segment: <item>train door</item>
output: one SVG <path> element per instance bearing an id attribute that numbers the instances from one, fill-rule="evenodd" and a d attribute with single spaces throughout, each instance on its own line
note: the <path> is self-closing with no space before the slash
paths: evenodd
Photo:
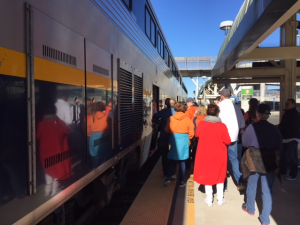
<path id="1" fill-rule="evenodd" d="M 159 111 L 159 87 L 153 85 L 153 91 L 152 108 L 152 118 L 154 114 Z M 156 125 L 153 127 L 152 139 L 151 140 L 150 151 L 154 151 L 156 148 L 158 135 L 159 129 L 158 124 L 154 124 Z"/>
<path id="2" fill-rule="evenodd" d="M 152 111 L 153 115 L 157 112 L 159 111 L 159 87 L 158 87 L 154 85 L 153 86 L 153 99 L 152 101 L 153 109 Z"/>

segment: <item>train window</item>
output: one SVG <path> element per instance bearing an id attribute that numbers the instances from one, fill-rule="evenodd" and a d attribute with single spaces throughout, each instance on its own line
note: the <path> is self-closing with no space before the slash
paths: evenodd
<path id="1" fill-rule="evenodd" d="M 124 3 L 131 12 L 132 9 L 132 0 L 123 0 Z"/>
<path id="2" fill-rule="evenodd" d="M 161 50 L 161 54 L 160 54 L 163 59 L 164 57 L 164 42 L 161 38 L 161 45 L 160 43 Z"/>
<path id="3" fill-rule="evenodd" d="M 151 37 L 151 29 L 150 25 L 151 21 L 151 17 L 147 9 L 146 8 L 146 13 L 145 26 L 145 30 L 146 34 L 150 40 Z"/>
<path id="4" fill-rule="evenodd" d="M 154 46 L 156 45 L 156 26 L 154 21 L 150 14 L 149 10 L 146 7 L 145 24 L 145 30 L 146 34 Z"/>
<path id="5" fill-rule="evenodd" d="M 158 31 L 157 40 L 157 46 L 158 52 L 163 59 L 164 57 L 164 42 L 162 38 L 160 33 Z"/>
<path id="6" fill-rule="evenodd" d="M 157 39 L 157 49 L 159 54 L 161 55 L 161 37 L 159 33 L 158 32 Z"/>
<path id="7" fill-rule="evenodd" d="M 169 53 L 166 47 L 165 49 L 165 58 L 164 59 L 167 66 L 169 66 Z"/>
<path id="8" fill-rule="evenodd" d="M 172 64 L 171 64 L 170 68 L 172 71 L 174 76 L 176 77 L 175 71 L 175 67 L 173 59 L 171 59 Z"/>
<path id="9" fill-rule="evenodd" d="M 151 41 L 155 47 L 156 44 L 156 26 L 153 20 L 151 18 Z"/>

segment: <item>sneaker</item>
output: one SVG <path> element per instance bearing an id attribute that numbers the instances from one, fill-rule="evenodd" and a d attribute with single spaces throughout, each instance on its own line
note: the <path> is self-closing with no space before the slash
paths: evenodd
<path id="1" fill-rule="evenodd" d="M 228 188 L 227 188 L 223 191 L 228 192 Z"/>
<path id="2" fill-rule="evenodd" d="M 177 179 L 176 175 L 175 175 L 171 176 L 172 181 L 173 180 L 176 180 Z"/>
<path id="3" fill-rule="evenodd" d="M 238 186 L 237 184 L 237 189 L 238 191 L 242 191 L 245 190 L 245 186 L 243 184 L 239 184 Z"/>
<path id="4" fill-rule="evenodd" d="M 224 198 L 223 197 L 222 201 L 218 201 L 218 205 L 221 206 L 225 204 L 226 202 Z"/>
<path id="5" fill-rule="evenodd" d="M 206 203 L 208 207 L 212 207 L 213 203 L 212 205 L 212 202 L 210 202 L 205 198 L 204 202 Z"/>
<path id="6" fill-rule="evenodd" d="M 290 176 L 286 177 L 286 179 L 287 180 L 291 181 L 296 180 L 296 177 L 293 177 Z"/>
<path id="7" fill-rule="evenodd" d="M 247 210 L 246 206 L 246 203 L 243 203 L 242 206 L 242 210 L 243 210 L 249 214 L 249 215 L 253 216 L 256 215 L 251 213 Z"/>
<path id="8" fill-rule="evenodd" d="M 164 183 L 165 186 L 167 186 L 171 183 L 170 179 L 166 179 L 166 181 Z"/>
<path id="9" fill-rule="evenodd" d="M 181 183 L 180 181 L 179 187 L 185 187 L 186 185 L 186 183 L 182 181 Z"/>

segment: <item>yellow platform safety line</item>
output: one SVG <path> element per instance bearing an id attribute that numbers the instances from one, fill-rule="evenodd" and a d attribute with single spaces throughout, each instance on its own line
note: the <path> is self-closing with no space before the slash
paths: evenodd
<path id="1" fill-rule="evenodd" d="M 195 211 L 194 186 L 193 174 L 191 174 L 189 180 L 188 178 L 187 187 L 186 197 L 187 203 L 186 220 L 186 225 L 194 225 L 195 223 Z"/>

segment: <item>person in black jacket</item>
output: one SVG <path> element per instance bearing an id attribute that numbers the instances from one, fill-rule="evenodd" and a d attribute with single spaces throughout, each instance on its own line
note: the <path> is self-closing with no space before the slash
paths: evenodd
<path id="1" fill-rule="evenodd" d="M 165 127 L 169 118 L 175 114 L 174 106 L 176 101 L 175 100 L 170 98 L 166 98 L 165 102 L 166 108 L 154 114 L 152 121 L 156 124 L 160 124 L 159 128 L 160 134 L 158 141 L 158 150 L 161 152 L 162 156 L 162 163 L 164 175 L 167 175 L 168 167 L 168 160 L 167 156 L 169 151 L 169 136 L 170 135 L 165 132 Z M 177 177 L 173 175 L 171 178 L 174 179 Z M 177 168 L 173 169 L 176 170 L 176 169 Z"/>
<path id="2" fill-rule="evenodd" d="M 285 112 L 282 117 L 282 120 L 278 126 L 281 133 L 283 137 L 283 147 L 280 153 L 280 174 L 287 176 L 286 180 L 295 180 L 297 176 L 298 170 L 298 142 L 300 142 L 300 135 L 299 131 L 300 125 L 300 115 L 296 108 L 296 103 L 294 99 L 288 99 L 285 104 Z M 288 155 L 291 155 L 292 160 L 291 165 L 291 169 L 289 175 L 287 169 L 288 169 L 287 160 Z"/>

